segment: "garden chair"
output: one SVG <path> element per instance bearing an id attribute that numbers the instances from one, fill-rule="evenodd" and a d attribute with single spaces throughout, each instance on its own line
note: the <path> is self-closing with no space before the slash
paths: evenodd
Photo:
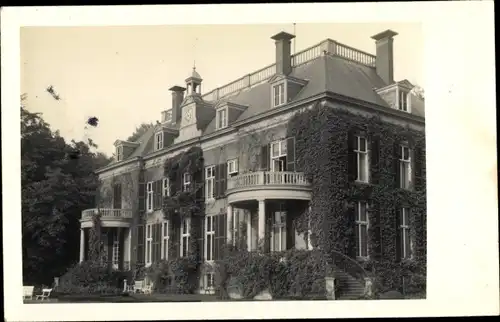
<path id="1" fill-rule="evenodd" d="M 49 298 L 52 291 L 52 289 L 42 289 L 42 294 L 36 296 L 36 300 L 44 300 Z"/>
<path id="2" fill-rule="evenodd" d="M 153 290 L 153 284 L 151 281 L 151 283 L 144 285 L 143 289 L 143 293 L 148 295 L 152 294 Z"/>
<path id="3" fill-rule="evenodd" d="M 28 299 L 32 300 L 33 298 L 34 286 L 23 286 L 23 299 Z"/>
<path id="4" fill-rule="evenodd" d="M 134 283 L 133 288 L 133 292 L 136 293 L 144 293 L 144 281 L 142 280 L 136 280 Z"/>

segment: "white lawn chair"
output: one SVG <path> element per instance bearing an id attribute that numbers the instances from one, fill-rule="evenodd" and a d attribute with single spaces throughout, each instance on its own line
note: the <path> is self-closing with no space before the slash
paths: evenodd
<path id="1" fill-rule="evenodd" d="M 36 296 L 36 300 L 44 300 L 49 298 L 52 291 L 52 289 L 42 289 L 42 294 Z"/>
<path id="2" fill-rule="evenodd" d="M 153 290 L 153 283 L 151 282 L 148 284 L 144 285 L 143 289 L 143 293 L 146 294 L 150 294 L 148 295 L 152 294 Z"/>
<path id="3" fill-rule="evenodd" d="M 34 286 L 23 286 L 23 299 L 28 299 L 32 300 L 33 298 Z"/>
<path id="4" fill-rule="evenodd" d="M 136 280 L 134 283 L 133 288 L 133 292 L 136 293 L 144 293 L 144 281 L 142 280 Z"/>

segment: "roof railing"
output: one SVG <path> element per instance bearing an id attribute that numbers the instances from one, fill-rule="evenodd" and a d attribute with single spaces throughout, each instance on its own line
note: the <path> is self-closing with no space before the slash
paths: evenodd
<path id="1" fill-rule="evenodd" d="M 375 67 L 376 56 L 351 47 L 330 39 L 326 39 L 320 43 L 305 49 L 293 55 L 292 56 L 292 66 L 296 67 L 311 61 L 319 57 L 324 53 L 333 56 L 341 57 L 350 61 L 370 67 Z M 250 88 L 271 78 L 276 72 L 276 64 L 273 63 L 255 72 L 246 75 L 230 83 L 215 89 L 207 93 L 202 96 L 204 100 L 212 101 L 220 99 L 247 88 Z"/>

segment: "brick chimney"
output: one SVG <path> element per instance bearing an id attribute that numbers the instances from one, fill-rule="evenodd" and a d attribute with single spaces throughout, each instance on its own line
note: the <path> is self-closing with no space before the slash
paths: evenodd
<path id="1" fill-rule="evenodd" d="M 288 75 L 292 72 L 291 49 L 291 40 L 296 37 L 291 34 L 285 32 L 281 32 L 270 38 L 275 40 L 276 48 L 276 73 L 279 74 Z"/>
<path id="2" fill-rule="evenodd" d="M 184 99 L 184 91 L 187 89 L 179 86 L 174 86 L 168 90 L 172 91 L 172 122 L 176 124 L 180 122 L 181 116 L 181 109 L 180 107 Z"/>
<path id="3" fill-rule="evenodd" d="M 379 76 L 385 81 L 387 85 L 394 83 L 393 62 L 393 37 L 397 35 L 397 33 L 391 30 L 387 30 L 370 37 L 376 41 L 376 71 Z"/>

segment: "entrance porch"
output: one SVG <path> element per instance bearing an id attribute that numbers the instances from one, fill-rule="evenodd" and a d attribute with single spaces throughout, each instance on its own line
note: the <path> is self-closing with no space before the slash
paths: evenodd
<path id="1" fill-rule="evenodd" d="M 130 269 L 131 251 L 131 228 L 115 227 L 101 227 L 101 240 L 104 244 L 104 250 L 106 262 L 115 269 L 122 270 L 126 270 Z M 81 228 L 80 239 L 80 261 L 89 260 L 89 242 L 90 228 Z"/>

